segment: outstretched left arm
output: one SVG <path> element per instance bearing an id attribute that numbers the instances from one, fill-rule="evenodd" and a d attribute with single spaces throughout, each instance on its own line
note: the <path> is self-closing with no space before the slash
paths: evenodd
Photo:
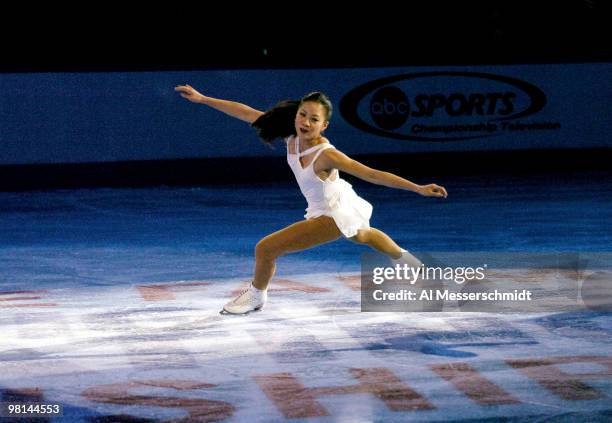
<path id="1" fill-rule="evenodd" d="M 435 184 L 419 185 L 389 172 L 380 171 L 369 167 L 347 156 L 338 150 L 328 149 L 322 153 L 319 159 L 320 165 L 323 169 L 331 169 L 335 168 L 371 183 L 399 189 L 410 190 L 425 196 L 442 197 L 447 198 L 447 193 L 444 187 Z"/>

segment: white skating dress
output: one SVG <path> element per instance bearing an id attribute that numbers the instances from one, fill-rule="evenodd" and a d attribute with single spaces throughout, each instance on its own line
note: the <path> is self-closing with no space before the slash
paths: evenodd
<path id="1" fill-rule="evenodd" d="M 338 170 L 334 169 L 325 180 L 321 180 L 314 171 L 314 163 L 324 149 L 335 148 L 329 143 L 319 144 L 299 153 L 299 137 L 292 136 L 285 139 L 287 143 L 287 161 L 295 176 L 301 191 L 308 203 L 304 218 L 309 219 L 324 215 L 332 217 L 343 235 L 348 238 L 356 235 L 358 230 L 369 228 L 369 221 L 373 209 L 371 204 L 357 195 L 350 184 L 339 177 Z M 302 167 L 299 158 L 317 151 L 314 157 L 306 167 Z M 293 143 L 295 154 L 289 154 L 289 147 Z"/>

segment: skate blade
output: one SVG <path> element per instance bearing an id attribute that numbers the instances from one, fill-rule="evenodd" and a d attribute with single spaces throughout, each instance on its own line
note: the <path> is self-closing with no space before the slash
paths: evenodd
<path id="1" fill-rule="evenodd" d="M 222 309 L 219 313 L 219 314 L 224 315 L 241 316 L 245 316 L 251 313 L 257 312 L 262 310 L 263 309 L 263 305 L 262 307 L 255 308 L 254 310 L 251 310 L 244 313 L 233 313 L 226 311 L 228 310 Z"/>

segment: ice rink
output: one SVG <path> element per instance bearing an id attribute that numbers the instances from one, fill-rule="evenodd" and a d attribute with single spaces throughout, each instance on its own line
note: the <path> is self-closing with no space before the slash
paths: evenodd
<path id="1" fill-rule="evenodd" d="M 202 188 L 104 189 L 0 193 L 0 389 L 3 405 L 30 402 L 63 405 L 63 416 L 34 421 L 116 422 L 181 421 L 295 422 L 520 421 L 610 421 L 612 417 L 612 320 L 610 312 L 593 310 L 499 313 L 457 312 L 417 313 L 361 312 L 360 257 L 366 248 L 343 240 L 281 258 L 265 310 L 245 316 L 223 316 L 218 313 L 224 303 L 248 283 L 254 263 L 253 248 L 258 239 L 303 217 L 304 201 L 294 184 Z M 608 174 L 552 175 L 441 178 L 434 181 L 445 186 L 450 194 L 444 202 L 380 187 L 355 185 L 356 190 L 375 206 L 372 222 L 414 253 L 432 251 L 547 252 L 607 252 L 612 244 L 612 180 Z"/>

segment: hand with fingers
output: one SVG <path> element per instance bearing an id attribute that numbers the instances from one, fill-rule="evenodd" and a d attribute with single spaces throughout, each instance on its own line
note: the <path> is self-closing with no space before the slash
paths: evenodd
<path id="1" fill-rule="evenodd" d="M 419 190 L 419 193 L 424 196 L 433 197 L 441 197 L 446 198 L 448 194 L 447 193 L 444 187 L 434 184 L 423 185 Z"/>
<path id="2" fill-rule="evenodd" d="M 184 85 L 179 85 L 175 87 L 175 91 L 179 92 L 182 97 L 192 102 L 197 103 L 201 102 L 204 96 L 192 87 L 186 84 Z"/>

